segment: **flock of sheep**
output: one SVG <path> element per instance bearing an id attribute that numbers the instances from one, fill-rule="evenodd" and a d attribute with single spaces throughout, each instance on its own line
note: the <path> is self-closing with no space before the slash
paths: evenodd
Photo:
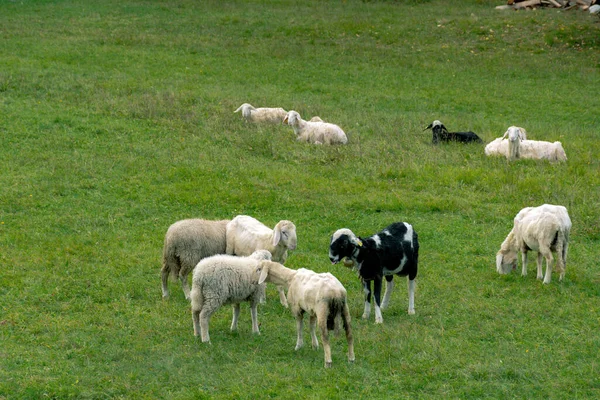
<path id="1" fill-rule="evenodd" d="M 343 325 L 348 345 L 348 362 L 355 360 L 346 288 L 330 273 L 318 273 L 302 268 L 295 270 L 283 266 L 290 252 L 297 247 L 296 225 L 288 220 L 278 221 L 273 230 L 251 216 L 239 215 L 231 220 L 216 221 L 195 219 L 177 221 L 169 227 L 165 236 L 161 276 L 163 298 L 169 298 L 168 281 L 170 275 L 179 280 L 186 299 L 190 301 L 194 332 L 204 342 L 210 342 L 209 323 L 211 315 L 225 304 L 233 304 L 232 330 L 236 330 L 241 302 L 249 302 L 251 307 L 252 331 L 258 334 L 257 305 L 265 300 L 265 282 L 277 285 L 281 304 L 290 310 L 297 323 L 296 351 L 303 346 L 303 315 L 308 313 L 312 346 L 318 348 L 316 329 L 318 325 L 324 350 L 325 368 L 332 365 L 329 331 L 339 331 Z M 375 300 L 375 323 L 383 323 L 382 311 L 388 306 L 394 286 L 393 275 L 408 277 L 408 314 L 414 314 L 415 281 L 418 270 L 419 241 L 417 233 L 408 222 L 395 222 L 377 233 L 365 238 L 357 236 L 346 227 L 333 232 L 329 247 L 329 258 L 333 265 L 343 260 L 343 265 L 356 269 L 364 287 L 365 295 L 363 318 L 369 319 L 371 311 L 371 295 Z M 527 252 L 537 251 L 537 278 L 549 284 L 554 267 L 562 280 L 565 272 L 571 223 L 566 207 L 546 204 L 538 207 L 525 207 L 514 217 L 514 225 L 495 256 L 497 273 L 504 274 L 516 269 L 518 253 L 522 253 L 522 276 L 527 274 Z M 281 108 L 256 108 L 244 103 L 238 110 L 247 121 L 279 123 L 283 121 L 293 127 L 298 140 L 318 144 L 346 144 L 346 134 L 336 125 L 324 122 L 318 117 L 305 122 L 295 110 L 287 112 Z M 527 140 L 525 129 L 511 126 L 504 135 L 486 146 L 486 154 L 502 154 L 510 160 L 521 158 L 535 158 L 562 161 L 567 159 L 559 142 L 552 143 Z M 474 132 L 449 132 L 440 121 L 435 121 L 425 129 L 433 129 L 433 144 L 442 141 L 483 142 Z M 193 271 L 191 292 L 186 280 Z M 542 259 L 546 258 L 546 274 L 542 274 Z M 386 287 L 382 302 L 381 291 L 385 276 Z M 556 253 L 556 264 L 551 253 Z"/>

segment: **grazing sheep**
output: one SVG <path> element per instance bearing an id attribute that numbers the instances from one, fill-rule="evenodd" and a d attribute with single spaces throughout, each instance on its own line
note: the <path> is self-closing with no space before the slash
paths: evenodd
<path id="1" fill-rule="evenodd" d="M 556 269 L 560 274 L 559 280 L 563 280 L 565 273 L 570 230 L 572 225 L 566 207 L 545 204 L 538 207 L 528 207 L 523 209 L 515 216 L 513 229 L 508 234 L 496 256 L 496 268 L 498 273 L 506 274 L 517 267 L 517 252 L 522 252 L 522 276 L 527 275 L 527 251 L 532 250 L 538 252 L 537 261 L 537 279 L 542 279 L 545 284 L 550 283 L 551 279 L 553 257 L 551 252 L 556 252 L 557 256 Z M 542 274 L 542 257 L 546 258 L 546 272 L 544 278 Z"/>
<path id="2" fill-rule="evenodd" d="M 451 141 L 466 143 L 471 142 L 483 143 L 482 139 L 476 134 L 470 131 L 468 132 L 449 132 L 443 124 L 438 120 L 434 121 L 423 130 L 431 129 L 433 134 L 432 139 L 432 143 L 436 144 L 442 141 L 448 142 Z"/>
<path id="3" fill-rule="evenodd" d="M 206 258 L 200 261 L 194 269 L 192 282 L 191 299 L 191 309 L 195 336 L 201 335 L 202 342 L 210 342 L 209 323 L 211 315 L 224 304 L 233 304 L 233 317 L 231 327 L 232 331 L 236 330 L 240 309 L 240 303 L 246 301 L 250 302 L 251 307 L 252 329 L 253 333 L 259 333 L 257 317 L 257 307 L 265 292 L 265 285 L 259 282 L 261 267 L 261 261 L 271 259 L 268 251 L 260 250 L 247 257 L 238 257 L 227 255 L 218 255 Z"/>
<path id="4" fill-rule="evenodd" d="M 347 303 L 347 293 L 343 285 L 331 273 L 316 273 L 307 269 L 292 270 L 276 262 L 263 261 L 259 283 L 266 281 L 288 287 L 288 302 L 290 306 L 290 310 L 297 320 L 297 341 L 295 351 L 303 347 L 303 316 L 306 311 L 310 317 L 310 331 L 313 349 L 318 349 L 318 342 L 315 332 L 315 327 L 318 323 L 324 350 L 325 368 L 332 367 L 331 351 L 329 337 L 329 330 L 338 331 L 340 318 L 343 323 L 348 345 L 348 362 L 355 362 L 349 309 Z"/>
<path id="5" fill-rule="evenodd" d="M 236 113 L 240 111 L 242 112 L 242 116 L 246 121 L 258 123 L 264 122 L 276 124 L 280 124 L 286 116 L 287 112 L 281 107 L 277 108 L 256 108 L 251 105 L 247 103 L 245 103 L 233 112 Z"/>
<path id="6" fill-rule="evenodd" d="M 298 139 L 296 140 L 316 144 L 325 144 L 329 145 L 342 144 L 346 144 L 348 140 L 346 135 L 340 127 L 334 124 L 318 121 L 314 122 L 302 120 L 298 112 L 294 111 L 289 111 L 283 121 L 292 127 Z"/>
<path id="7" fill-rule="evenodd" d="M 502 138 L 508 137 L 508 160 L 514 160 L 520 157 L 520 142 L 527 139 L 525 129 L 518 127 L 514 126 L 510 126 L 505 133 Z"/>
<path id="8" fill-rule="evenodd" d="M 224 254 L 226 250 L 226 227 L 229 220 L 214 221 L 199 219 L 187 219 L 175 222 L 168 229 L 165 236 L 163 251 L 163 258 L 161 274 L 162 282 L 162 292 L 163 298 L 169 298 L 168 279 L 170 274 L 179 279 L 186 299 L 190 300 L 190 290 L 187 283 L 188 275 L 198 263 L 203 258 L 219 254 Z"/>
<path id="9" fill-rule="evenodd" d="M 231 255 L 246 256 L 252 254 L 254 251 L 262 249 L 268 250 L 272 255 L 272 260 L 284 264 L 287 258 L 288 251 L 296 248 L 297 242 L 296 227 L 291 221 L 280 220 L 272 230 L 251 216 L 238 215 L 227 225 L 226 232 L 226 253 Z M 283 288 L 277 287 L 281 304 L 287 308 L 287 302 Z"/>
<path id="10" fill-rule="evenodd" d="M 354 233 L 348 229 L 340 229 L 333 234 L 329 249 L 329 257 L 332 263 L 336 264 L 345 257 L 356 263 L 359 275 L 363 283 L 366 296 L 363 318 L 368 319 L 370 315 L 371 305 L 371 281 L 374 281 L 375 313 L 375 323 L 383 323 L 381 311 L 387 307 L 394 287 L 393 276 L 408 276 L 409 301 L 408 314 L 415 314 L 414 305 L 415 279 L 417 275 L 419 242 L 417 234 L 409 223 L 397 222 L 387 227 L 380 232 L 366 239 L 356 237 Z M 383 302 L 380 301 L 382 281 L 384 275 L 387 282 Z"/>

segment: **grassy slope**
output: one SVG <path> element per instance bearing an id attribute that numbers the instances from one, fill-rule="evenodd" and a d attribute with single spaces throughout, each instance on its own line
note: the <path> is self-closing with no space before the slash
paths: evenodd
<path id="1" fill-rule="evenodd" d="M 599 275 L 596 268 L 600 235 L 597 89 L 600 85 L 598 22 L 585 13 L 545 11 L 511 13 L 497 12 L 492 1 L 462 2 L 460 7 L 441 2 L 192 2 L 27 2 L 1 4 L 0 79 L 0 265 L 0 397 L 25 397 L 303 397 L 591 397 L 600 391 L 598 372 Z M 223 308 L 211 321 L 211 347 L 193 340 L 188 307 L 174 284 L 171 301 L 160 300 L 159 271 L 163 235 L 170 222 L 189 217 L 224 218 L 248 213 L 271 225 L 283 217 L 297 222 L 300 246 L 289 259 L 289 267 L 333 271 L 349 290 L 356 340 L 357 364 L 345 365 L 343 339 L 333 341 L 334 370 L 322 371 L 322 351 L 293 351 L 295 324 L 270 288 L 268 303 L 259 310 L 262 336 L 251 337 L 248 307 L 243 308 L 240 333 L 229 333 L 230 311 Z M 399 285 L 382 327 L 360 319 L 363 294 L 353 272 L 329 266 L 326 254 L 330 233 L 343 225 L 364 236 L 396 220 L 410 221 L 419 233 L 422 248 L 415 317 L 407 317 L 405 284 Z M 567 205 L 574 223 L 566 281 L 542 287 L 532 268 L 528 277 L 496 275 L 492 259 L 519 208 L 545 202 Z M 570 160 L 564 165 L 487 159 L 481 146 L 431 146 L 423 126 L 439 118 L 450 128 L 475 130 L 487 141 L 501 135 L 509 124 L 524 126 L 532 138 L 562 141 Z M 231 111 L 247 100 L 256 105 L 281 106 L 338 123 L 348 132 L 351 143 L 341 149 L 296 144 L 289 128 L 246 126 Z"/>

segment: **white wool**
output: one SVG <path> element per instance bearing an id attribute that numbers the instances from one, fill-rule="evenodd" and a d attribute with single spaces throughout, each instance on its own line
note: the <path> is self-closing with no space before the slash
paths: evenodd
<path id="1" fill-rule="evenodd" d="M 267 123 L 280 124 L 283 120 L 287 114 L 287 111 L 280 107 L 276 108 L 266 108 L 268 107 L 256 108 L 249 104 L 244 102 L 239 108 L 234 111 L 236 113 L 240 111 L 242 112 L 242 116 L 245 120 L 249 122 L 260 123 L 264 122 Z"/>
<path id="2" fill-rule="evenodd" d="M 346 135 L 342 129 L 337 125 L 330 123 L 318 121 L 314 122 L 302 120 L 298 112 L 292 110 L 288 112 L 283 121 L 292 127 L 298 139 L 296 140 L 316 144 L 325 144 L 329 145 L 342 144 L 346 144 L 348 140 Z"/>

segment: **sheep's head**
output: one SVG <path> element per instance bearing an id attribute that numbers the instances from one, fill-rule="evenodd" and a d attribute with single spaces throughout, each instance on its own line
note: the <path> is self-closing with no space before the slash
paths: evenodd
<path id="1" fill-rule="evenodd" d="M 438 129 L 443 128 L 441 129 L 446 129 L 444 125 L 438 120 L 434 120 L 432 123 L 427 126 L 424 130 L 433 129 Z"/>
<path id="2" fill-rule="evenodd" d="M 296 125 L 300 120 L 301 118 L 298 112 L 292 110 L 287 113 L 287 114 L 283 121 L 283 123 L 292 126 Z"/>
<path id="3" fill-rule="evenodd" d="M 264 282 L 268 282 L 287 287 L 288 283 L 282 278 L 276 274 L 271 273 L 272 269 L 277 270 L 285 267 L 282 265 L 272 261 L 266 260 L 260 262 L 257 269 L 260 273 L 258 284 L 263 284 Z"/>
<path id="4" fill-rule="evenodd" d="M 296 227 L 291 221 L 283 220 L 278 222 L 274 229 L 273 242 L 273 246 L 280 244 L 286 247 L 290 250 L 295 250 L 297 243 Z"/>
<path id="5" fill-rule="evenodd" d="M 505 251 L 507 250 L 499 250 L 496 256 L 496 269 L 499 274 L 509 274 L 512 270 L 516 269 L 517 263 L 517 252 L 511 250 Z"/>
<path id="6" fill-rule="evenodd" d="M 341 261 L 345 256 L 347 260 L 351 258 L 355 248 L 362 245 L 361 241 L 355 235 L 351 230 L 343 228 L 336 231 L 332 236 L 329 248 L 329 257 L 332 263 L 335 264 Z M 354 263 L 344 261 L 344 265 L 351 267 Z"/>

